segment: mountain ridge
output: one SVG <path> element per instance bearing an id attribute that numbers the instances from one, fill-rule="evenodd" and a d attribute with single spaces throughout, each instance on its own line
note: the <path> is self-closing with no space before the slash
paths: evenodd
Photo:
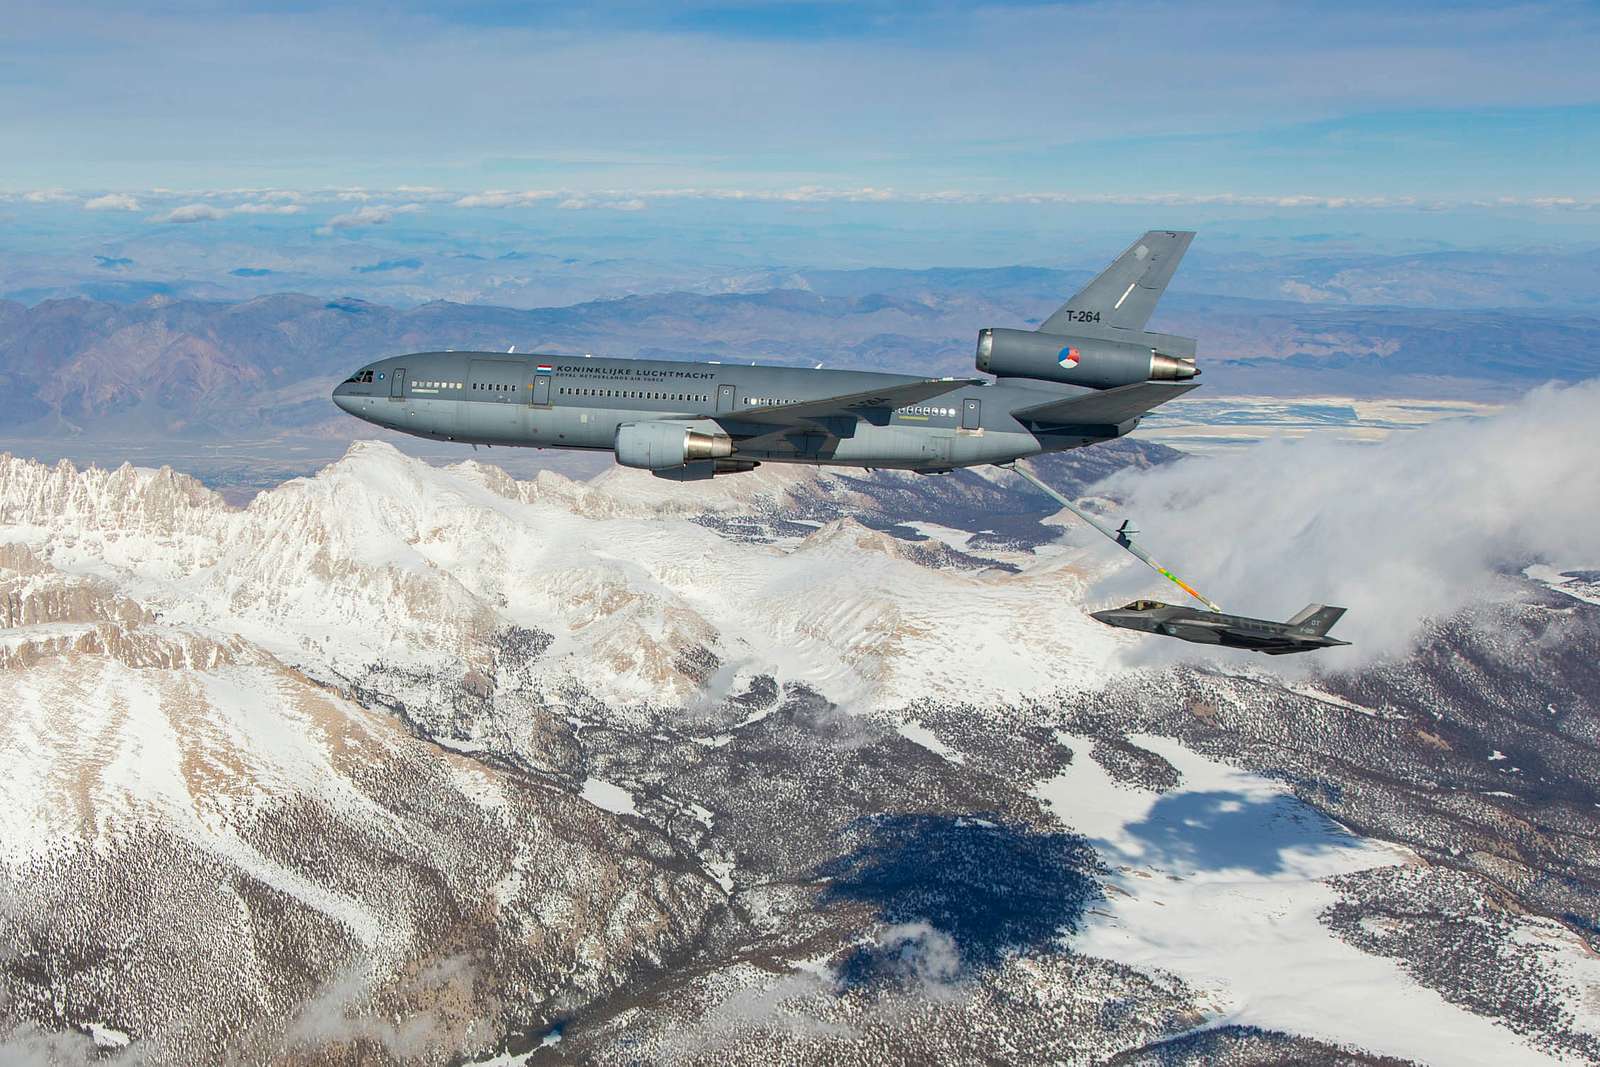
<path id="1" fill-rule="evenodd" d="M 247 434 L 327 433 L 334 424 L 326 392 L 361 363 L 400 352 L 443 348 L 606 354 L 627 357 L 769 362 L 930 374 L 970 373 L 970 340 L 978 326 L 1017 321 L 1022 308 L 1015 297 L 988 293 L 825 295 L 798 288 L 731 294 L 660 293 L 530 310 L 436 301 L 410 308 L 292 294 L 264 295 L 239 303 L 165 299 L 124 306 L 76 298 L 0 308 L 0 415 L 10 439 L 52 433 L 92 439 L 174 436 L 211 441 Z M 1597 372 L 1592 352 L 1600 321 L 1585 313 L 1504 313 L 1496 311 L 1330 306 L 1172 294 L 1157 325 L 1201 339 L 1207 368 L 1226 390 L 1273 392 L 1480 396 L 1495 390 L 1517 392 L 1550 378 L 1573 379 Z"/>

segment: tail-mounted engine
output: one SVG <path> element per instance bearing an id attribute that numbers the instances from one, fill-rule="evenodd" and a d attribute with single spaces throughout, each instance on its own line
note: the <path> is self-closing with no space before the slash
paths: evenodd
<path id="1" fill-rule="evenodd" d="M 1003 377 L 1018 377 L 1056 381 L 1104 390 L 1146 381 L 1182 381 L 1192 379 L 1200 373 L 1195 364 L 1192 340 L 1156 334 L 1132 334 L 1139 341 L 1073 337 L 1003 328 L 987 328 L 980 331 L 976 356 L 976 369 Z M 1146 341 L 1160 341 L 1187 353 L 1178 355 L 1166 355 Z"/>

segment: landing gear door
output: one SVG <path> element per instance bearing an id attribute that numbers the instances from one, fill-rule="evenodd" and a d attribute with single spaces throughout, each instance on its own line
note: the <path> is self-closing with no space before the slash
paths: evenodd
<path id="1" fill-rule="evenodd" d="M 977 398 L 966 398 L 963 402 L 961 417 L 961 428 L 965 430 L 978 430 L 981 426 L 981 413 L 980 409 L 981 401 Z"/>
<path id="2" fill-rule="evenodd" d="M 403 400 L 405 393 L 405 386 L 406 370 L 402 368 L 397 368 L 392 372 L 390 384 L 390 399 Z"/>

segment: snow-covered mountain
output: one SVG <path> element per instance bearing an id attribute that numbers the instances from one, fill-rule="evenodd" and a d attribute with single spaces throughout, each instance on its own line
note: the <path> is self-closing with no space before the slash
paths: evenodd
<path id="1" fill-rule="evenodd" d="M 940 480 L 768 468 L 690 488 L 619 469 L 585 484 L 547 473 L 524 483 L 477 462 L 439 469 L 366 442 L 313 478 L 288 482 L 239 509 L 173 471 L 74 469 L 0 456 L 0 1034 L 15 1056 L 445 1061 L 478 1054 L 591 1061 L 1188 1060 L 1369 1057 L 1489 1063 L 1600 1055 L 1597 889 L 1584 842 L 1600 835 L 1592 801 L 1595 657 L 1561 657 L 1556 677 L 1530 682 L 1505 634 L 1593 650 L 1600 611 L 1565 587 L 1527 580 L 1486 616 L 1439 623 L 1438 649 L 1360 676 L 1281 677 L 1231 665 L 1129 668 L 1124 654 L 1139 638 L 1095 624 L 1082 609 L 1107 561 L 1099 546 L 1025 529 L 987 506 L 1005 488 L 978 474 Z"/>
<path id="2" fill-rule="evenodd" d="M 695 492 L 620 467 L 588 484 L 547 473 L 525 484 L 474 462 L 441 472 L 380 443 L 364 442 L 314 479 L 292 481 L 238 511 L 179 474 L 125 468 L 111 472 L 10 462 L 0 514 L 55 567 L 108 581 L 168 622 L 200 633 L 241 637 L 299 667 L 356 678 L 378 661 L 482 671 L 491 668 L 497 633 L 513 627 L 552 635 L 539 676 L 551 691 L 577 684 L 608 704 L 682 703 L 701 683 L 683 653 L 702 648 L 730 667 L 729 685 L 752 671 L 812 685 L 835 699 L 897 705 L 919 697 L 993 702 L 1052 687 L 1091 685 L 1106 671 L 1117 639 L 1080 613 L 1052 610 L 1082 597 L 1086 575 L 1067 552 L 1042 552 L 1017 573 L 988 566 L 929 568 L 915 558 L 931 551 L 845 518 L 795 525 L 781 541 L 726 536 L 709 518 L 760 535 L 759 519 L 793 509 L 797 496 L 825 492 L 827 475 L 766 469 Z M 846 492 L 834 498 L 841 512 L 852 503 Z"/>

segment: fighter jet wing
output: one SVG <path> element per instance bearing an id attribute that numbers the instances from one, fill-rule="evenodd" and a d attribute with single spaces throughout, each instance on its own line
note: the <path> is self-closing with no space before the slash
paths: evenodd
<path id="1" fill-rule="evenodd" d="M 1199 383 L 1185 382 L 1143 382 L 1100 391 L 1018 410 L 1012 413 L 1019 420 L 1055 426 L 1083 427 L 1089 433 L 1102 432 L 1109 436 L 1115 436 L 1117 427 L 1197 387 Z"/>
<path id="2" fill-rule="evenodd" d="M 879 389 L 795 403 L 751 406 L 705 416 L 715 420 L 736 437 L 764 436 L 791 431 L 838 433 L 840 428 L 829 424 L 837 420 L 853 421 L 859 417 L 875 423 L 887 423 L 893 409 L 914 404 L 970 385 L 981 384 L 981 379 L 924 379 Z"/>

